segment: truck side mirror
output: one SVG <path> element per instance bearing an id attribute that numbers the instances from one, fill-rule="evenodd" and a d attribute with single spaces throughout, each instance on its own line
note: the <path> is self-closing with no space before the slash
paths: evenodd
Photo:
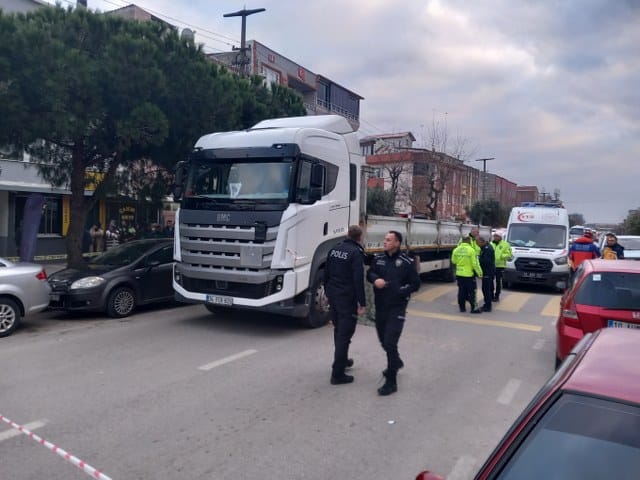
<path id="1" fill-rule="evenodd" d="M 184 189 L 184 185 L 188 169 L 188 162 L 184 161 L 179 161 L 174 170 L 174 182 L 172 186 L 172 190 L 174 201 L 180 200 L 183 194 Z"/>

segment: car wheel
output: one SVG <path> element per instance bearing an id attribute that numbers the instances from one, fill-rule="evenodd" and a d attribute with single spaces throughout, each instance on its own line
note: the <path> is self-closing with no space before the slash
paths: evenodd
<path id="1" fill-rule="evenodd" d="M 326 325 L 330 319 L 330 308 L 328 299 L 325 291 L 323 277 L 324 279 L 324 270 L 319 270 L 316 274 L 310 293 L 311 297 L 308 316 L 302 319 L 302 324 L 308 328 L 317 328 Z"/>
<path id="2" fill-rule="evenodd" d="M 134 291 L 127 287 L 118 287 L 110 293 L 107 303 L 107 314 L 113 318 L 122 318 L 130 315 L 134 310 L 136 302 Z"/>
<path id="3" fill-rule="evenodd" d="M 21 319 L 21 314 L 20 309 L 16 302 L 8 298 L 0 298 L 0 337 L 4 337 L 10 335 L 17 327 Z"/>

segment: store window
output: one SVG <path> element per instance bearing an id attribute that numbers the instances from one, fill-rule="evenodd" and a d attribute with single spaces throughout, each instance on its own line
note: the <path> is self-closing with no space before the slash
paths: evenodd
<path id="1" fill-rule="evenodd" d="M 62 235 L 62 197 L 58 196 L 45 196 L 42 211 L 38 233 L 40 235 Z M 29 194 L 18 194 L 15 198 L 15 225 L 21 225 L 23 221 L 25 205 Z"/>

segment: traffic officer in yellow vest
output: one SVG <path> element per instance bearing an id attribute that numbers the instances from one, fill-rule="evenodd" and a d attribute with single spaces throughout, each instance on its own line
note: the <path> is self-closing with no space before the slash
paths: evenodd
<path id="1" fill-rule="evenodd" d="M 497 233 L 494 233 L 492 243 L 495 254 L 495 264 L 496 268 L 495 277 L 495 286 L 493 296 L 493 301 L 498 303 L 502 287 L 502 283 L 503 273 L 507 262 L 512 256 L 512 251 L 511 246 L 508 241 L 503 240 L 501 235 Z"/>
<path id="2" fill-rule="evenodd" d="M 481 312 L 477 305 L 475 293 L 476 287 L 475 276 L 482 278 L 483 274 L 476 252 L 472 245 L 470 236 L 465 236 L 452 253 L 451 261 L 456 267 L 456 275 L 458 286 L 458 301 L 460 312 L 466 312 L 466 302 L 470 302 L 471 313 L 477 314 Z"/>

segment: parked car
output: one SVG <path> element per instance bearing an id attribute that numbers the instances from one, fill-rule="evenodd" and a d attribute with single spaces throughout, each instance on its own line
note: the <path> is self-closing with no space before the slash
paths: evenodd
<path id="1" fill-rule="evenodd" d="M 171 300 L 174 298 L 172 283 L 173 255 L 173 241 L 165 238 L 159 238 L 127 242 L 111 249 L 95 257 L 87 263 L 84 269 L 67 268 L 50 275 L 49 282 L 51 287 L 50 308 L 71 311 L 104 311 L 111 317 L 117 318 L 129 316 L 138 305 Z"/>
<path id="2" fill-rule="evenodd" d="M 527 480 L 554 479 L 573 480 L 596 479 L 636 480 L 640 471 L 640 359 L 640 331 L 624 331 L 620 329 L 603 329 L 596 332 L 585 335 L 558 370 L 536 395 L 510 428 L 476 475 L 474 480 Z M 441 476 L 422 471 L 415 480 L 442 480 Z"/>
<path id="3" fill-rule="evenodd" d="M 48 307 L 50 287 L 47 282 L 47 275 L 43 266 L 32 263 L 16 263 L 0 258 L 0 337 L 8 336 L 16 329 L 23 317 L 42 311 Z"/>
<path id="4" fill-rule="evenodd" d="M 634 235 L 617 235 L 617 242 L 624 247 L 624 258 L 632 260 L 640 260 L 640 236 Z M 606 235 L 601 235 L 599 246 L 601 253 L 606 245 Z"/>
<path id="5" fill-rule="evenodd" d="M 640 262 L 629 260 L 611 260 L 595 259 L 582 262 L 561 299 L 559 317 L 556 324 L 557 333 L 556 352 L 556 366 L 565 358 L 574 346 L 586 333 L 595 331 L 601 328 L 610 327 L 629 329 L 640 329 Z"/>

